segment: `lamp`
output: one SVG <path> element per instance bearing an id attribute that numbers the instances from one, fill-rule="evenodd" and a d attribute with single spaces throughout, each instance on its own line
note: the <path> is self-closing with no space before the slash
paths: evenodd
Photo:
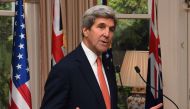
<path id="1" fill-rule="evenodd" d="M 128 109 L 137 109 L 138 106 L 138 109 L 144 109 L 145 107 L 145 88 L 146 84 L 143 81 L 135 70 L 135 66 L 137 66 L 140 68 L 141 72 L 140 72 L 144 79 L 146 80 L 147 76 L 148 60 L 148 51 L 126 51 L 125 54 L 121 67 L 118 80 L 119 79 L 120 79 L 117 84 L 118 84 L 119 88 L 119 95 L 118 93 L 119 101 L 120 105 L 124 104 L 124 107 Z M 120 71 L 116 69 L 118 73 Z"/>
<path id="2" fill-rule="evenodd" d="M 123 62 L 121 66 L 120 74 L 121 80 L 120 84 L 118 81 L 118 85 L 121 85 L 121 82 L 124 87 L 132 87 L 132 88 L 130 96 L 127 97 L 126 100 L 127 107 L 130 109 L 144 109 L 145 107 L 145 93 L 146 85 L 135 70 L 135 66 L 138 66 L 140 68 L 142 77 L 146 80 L 147 76 L 148 62 L 148 51 L 126 51 Z"/>
<path id="3" fill-rule="evenodd" d="M 147 76 L 148 55 L 148 51 L 126 51 L 123 62 L 121 68 L 120 72 L 121 78 L 121 79 L 123 86 L 138 87 L 145 87 L 146 85 L 141 79 L 137 73 L 135 71 L 134 67 L 137 66 L 140 68 L 141 72 L 140 72 L 144 79 L 146 80 Z M 120 83 L 117 84 L 120 85 Z"/>

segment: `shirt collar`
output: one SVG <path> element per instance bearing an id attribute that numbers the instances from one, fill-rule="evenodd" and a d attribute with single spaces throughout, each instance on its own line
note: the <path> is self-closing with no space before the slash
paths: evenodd
<path id="1" fill-rule="evenodd" d="M 95 64 L 96 63 L 97 55 L 84 44 L 84 42 L 81 42 L 81 45 L 89 61 L 91 65 L 91 66 Z"/>

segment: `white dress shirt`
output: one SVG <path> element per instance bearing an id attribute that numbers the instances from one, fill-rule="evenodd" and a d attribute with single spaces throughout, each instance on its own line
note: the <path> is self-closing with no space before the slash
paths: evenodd
<path id="1" fill-rule="evenodd" d="M 97 81 L 98 81 L 99 86 L 100 85 L 98 76 L 97 65 L 96 61 L 97 57 L 97 55 L 92 51 L 82 42 L 81 41 L 81 45 L 85 53 L 85 55 L 86 55 L 89 62 L 92 68 Z M 102 64 L 102 68 L 106 83 L 106 84 L 108 88 L 109 94 L 110 92 L 109 87 L 107 79 L 103 65 Z"/>

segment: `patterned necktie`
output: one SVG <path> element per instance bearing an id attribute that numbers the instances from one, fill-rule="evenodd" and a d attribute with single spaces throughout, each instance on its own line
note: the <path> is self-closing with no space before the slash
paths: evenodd
<path id="1" fill-rule="evenodd" d="M 98 56 L 96 62 L 97 60 L 97 68 L 99 81 L 100 85 L 100 89 L 101 89 L 104 100 L 106 105 L 106 109 L 111 109 L 111 105 L 110 98 L 107 85 L 106 84 L 105 78 L 102 70 L 102 64 L 100 56 L 99 58 Z"/>

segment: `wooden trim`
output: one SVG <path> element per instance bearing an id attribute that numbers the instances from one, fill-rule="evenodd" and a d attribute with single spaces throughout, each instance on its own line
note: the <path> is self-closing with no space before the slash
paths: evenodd
<path id="1" fill-rule="evenodd" d="M 23 0 L 27 3 L 39 3 L 41 1 L 37 0 Z"/>
<path id="2" fill-rule="evenodd" d="M 129 18 L 133 19 L 131 18 L 136 19 L 134 18 L 139 19 L 150 19 L 151 18 L 150 14 L 116 14 L 116 17 L 120 19 L 127 19 L 125 18 L 131 19 Z"/>
<path id="3" fill-rule="evenodd" d="M 15 14 L 15 12 L 8 10 L 0 10 L 0 16 L 14 16 Z"/>
<path id="4" fill-rule="evenodd" d="M 15 0 L 0 0 L 0 3 L 13 2 L 15 2 Z"/>

